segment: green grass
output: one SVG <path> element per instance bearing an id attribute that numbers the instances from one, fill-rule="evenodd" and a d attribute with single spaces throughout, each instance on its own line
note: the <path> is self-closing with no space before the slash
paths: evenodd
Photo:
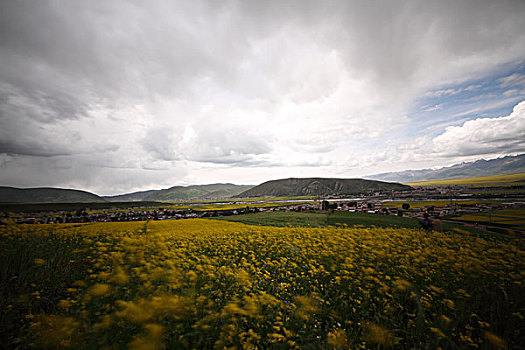
<path id="1" fill-rule="evenodd" d="M 275 226 L 310 226 L 314 227 L 327 226 L 341 226 L 345 225 L 350 226 L 362 226 L 369 227 L 373 226 L 380 227 L 419 228 L 420 226 L 417 220 L 409 218 L 376 214 L 356 213 L 338 211 L 333 213 L 301 212 L 267 212 L 215 218 L 218 219 L 243 223 L 252 225 Z"/>
<path id="2" fill-rule="evenodd" d="M 253 225 L 272 226 L 309 226 L 313 227 L 332 226 L 355 226 L 374 227 L 420 228 L 420 224 L 416 219 L 394 216 L 389 216 L 377 214 L 358 213 L 344 212 L 340 211 L 335 213 L 327 212 L 268 212 L 231 216 L 219 217 L 215 219 L 237 222 Z"/>

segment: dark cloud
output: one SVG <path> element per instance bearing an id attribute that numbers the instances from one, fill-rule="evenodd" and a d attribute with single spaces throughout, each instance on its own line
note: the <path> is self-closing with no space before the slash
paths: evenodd
<path id="1" fill-rule="evenodd" d="M 52 145 L 40 144 L 36 142 L 18 143 L 19 142 L 0 141 L 0 153 L 4 153 L 10 155 L 26 155 L 33 156 L 48 157 L 70 155 L 71 153 L 66 150 L 62 150 L 54 147 Z"/>
<path id="2" fill-rule="evenodd" d="M 339 163 L 350 152 L 358 152 L 362 140 L 373 139 L 383 146 L 389 131 L 408 123 L 403 117 L 415 99 L 430 90 L 451 94 L 447 86 L 488 74 L 496 68 L 522 60 L 525 55 L 525 1 L 515 1 L 361 1 L 157 1 L 150 3 L 122 0 L 96 2 L 84 0 L 71 2 L 18 0 L 0 2 L 0 153 L 28 157 L 23 162 L 19 159 L 6 165 L 11 175 L 1 175 L 0 181 L 16 185 L 15 171 L 51 167 L 53 157 L 74 160 L 76 172 L 69 170 L 61 178 L 44 171 L 28 172 L 48 177 L 47 181 L 65 181 L 67 175 L 93 185 L 79 170 L 82 166 L 105 169 L 164 169 L 153 172 L 187 174 L 173 166 L 188 166 L 185 162 L 214 164 L 241 168 L 257 166 L 280 167 L 320 166 Z M 516 86 L 524 79 L 518 73 L 501 80 L 502 86 Z M 114 184 L 117 178 L 103 180 L 94 169 L 88 173 L 98 181 Z M 140 181 L 129 180 L 128 186 L 139 186 Z M 160 178 L 152 177 L 145 180 L 144 185 Z"/>

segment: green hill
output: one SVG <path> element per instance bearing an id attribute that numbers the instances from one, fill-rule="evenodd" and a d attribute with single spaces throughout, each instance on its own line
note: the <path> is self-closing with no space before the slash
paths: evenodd
<path id="1" fill-rule="evenodd" d="M 144 200 L 145 198 L 154 194 L 158 192 L 160 192 L 160 190 L 149 190 L 145 191 L 142 191 L 124 194 L 111 196 L 102 196 L 105 200 L 113 202 L 140 201 Z"/>
<path id="2" fill-rule="evenodd" d="M 272 180 L 252 188 L 240 194 L 239 197 L 281 196 L 328 195 L 353 195 L 383 191 L 400 191 L 413 189 L 410 186 L 394 183 L 360 179 L 313 178 L 290 178 L 288 179 Z"/>
<path id="3" fill-rule="evenodd" d="M 248 185 L 220 184 L 211 184 L 207 185 L 177 186 L 158 191 L 149 196 L 145 197 L 144 200 L 153 201 L 167 201 L 185 199 L 202 199 L 225 198 L 236 196 L 243 192 L 253 187 L 254 186 Z"/>
<path id="4" fill-rule="evenodd" d="M 60 203 L 83 202 L 106 202 L 103 198 L 90 192 L 78 190 L 54 188 L 30 188 L 24 189 L 0 186 L 0 203 Z"/>

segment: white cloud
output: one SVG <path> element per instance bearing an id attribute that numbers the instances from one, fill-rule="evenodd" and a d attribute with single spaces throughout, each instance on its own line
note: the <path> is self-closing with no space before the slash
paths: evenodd
<path id="1" fill-rule="evenodd" d="M 442 109 L 441 105 L 435 105 L 433 106 L 425 106 L 425 108 L 423 108 L 423 111 L 427 112 L 436 111 Z"/>
<path id="2" fill-rule="evenodd" d="M 525 149 L 525 100 L 515 106 L 510 114 L 506 116 L 493 118 L 480 118 L 464 121 L 461 125 L 445 127 L 444 131 L 436 136 L 426 135 L 410 139 L 409 142 L 401 142 L 386 148 L 381 147 L 371 150 L 365 150 L 345 159 L 342 165 L 350 173 L 357 172 L 361 174 L 371 174 L 412 169 L 417 169 L 446 166 L 466 161 L 471 161 L 483 158 L 494 158 L 506 155 L 523 153 Z"/>
<path id="3" fill-rule="evenodd" d="M 515 106 L 511 114 L 505 117 L 491 118 L 480 118 L 468 121 L 461 126 L 456 126 L 448 127 L 444 133 L 436 137 L 432 140 L 433 146 L 433 153 L 442 157 L 451 157 L 475 155 L 498 154 L 505 152 L 512 153 L 525 151 L 525 101 Z"/>
<path id="4" fill-rule="evenodd" d="M 525 74 L 515 73 L 500 79 L 499 78 L 500 86 L 504 88 L 509 87 L 521 86 L 525 86 Z"/>

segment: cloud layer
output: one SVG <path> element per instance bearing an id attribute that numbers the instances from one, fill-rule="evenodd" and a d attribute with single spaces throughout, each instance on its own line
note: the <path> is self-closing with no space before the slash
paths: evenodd
<path id="1" fill-rule="evenodd" d="M 471 82 L 497 73 L 505 109 L 525 99 L 523 64 L 525 56 L 525 3 L 518 1 L 441 1 L 433 3 L 372 1 L 240 1 L 157 1 L 65 2 L 4 1 L 0 6 L 0 145 L 1 184 L 33 187 L 37 185 L 76 186 L 105 194 L 185 183 L 227 181 L 241 183 L 257 182 L 286 175 L 362 175 L 386 165 L 402 168 L 431 164 L 432 159 L 423 160 L 401 152 L 422 140 L 432 140 L 433 150 L 449 161 L 467 156 L 509 153 L 521 147 L 519 127 L 506 131 L 517 114 L 482 122 L 478 119 L 460 126 L 449 116 L 440 115 L 433 123 L 442 123 L 441 129 L 421 135 L 427 126 L 424 113 L 451 112 L 446 103 L 431 103 L 418 114 L 412 112 L 420 99 L 449 98 L 481 89 Z M 476 128 L 477 138 L 454 140 L 464 132 L 470 136 Z M 489 124 L 497 135 L 491 136 L 480 131 Z M 468 107 L 486 111 L 480 102 Z M 399 159 L 389 156 L 395 148 Z M 477 119 L 476 112 L 465 117 Z"/>

